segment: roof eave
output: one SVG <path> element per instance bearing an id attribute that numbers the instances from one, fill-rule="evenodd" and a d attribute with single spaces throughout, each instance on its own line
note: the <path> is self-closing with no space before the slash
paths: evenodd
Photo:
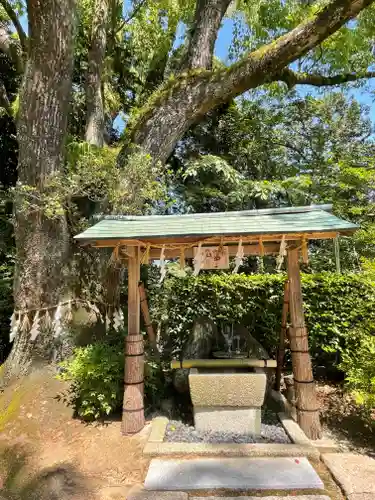
<path id="1" fill-rule="evenodd" d="M 313 235 L 318 234 L 322 235 L 327 234 L 327 239 L 332 238 L 332 233 L 344 236 L 349 236 L 359 229 L 359 226 L 353 224 L 353 226 L 348 228 L 332 228 L 325 230 L 294 231 L 284 232 L 277 231 L 257 233 L 235 233 L 219 234 L 215 233 L 211 234 L 206 233 L 174 234 L 162 236 L 159 234 L 153 234 L 138 236 L 134 235 L 118 236 L 89 236 L 85 237 L 83 232 L 73 238 L 80 243 L 86 242 L 89 244 L 98 241 L 131 241 L 137 240 L 141 241 L 156 240 L 160 241 L 173 239 L 196 238 L 206 239 L 218 237 L 217 238 L 222 237 L 225 241 L 225 238 L 236 237 L 241 238 L 252 237 L 255 239 L 264 236 L 294 235 L 299 234 L 305 235 L 309 239 L 314 239 Z M 325 239 L 321 237 L 318 239 Z"/>

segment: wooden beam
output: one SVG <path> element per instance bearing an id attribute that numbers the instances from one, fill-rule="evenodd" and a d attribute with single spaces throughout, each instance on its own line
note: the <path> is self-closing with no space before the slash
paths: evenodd
<path id="1" fill-rule="evenodd" d="M 287 327 L 287 323 L 289 308 L 289 281 L 286 281 L 284 285 L 283 305 L 282 312 L 281 328 L 280 333 L 279 340 L 279 344 L 277 356 L 277 365 L 275 385 L 275 390 L 280 392 L 281 378 L 282 370 L 284 362 L 285 350 L 285 342 Z"/>
<path id="2" fill-rule="evenodd" d="M 165 249 L 165 255 L 167 259 L 180 258 L 182 249 L 184 249 L 184 257 L 187 259 L 194 257 L 194 248 L 185 248 L 182 246 L 172 249 Z M 270 242 L 265 244 L 264 245 L 264 249 L 265 255 L 278 255 L 280 247 L 279 243 L 274 243 Z M 244 255 L 260 255 L 260 248 L 258 244 L 254 243 L 255 244 L 243 245 L 244 251 Z M 151 248 L 149 252 L 150 260 L 158 260 L 160 257 L 160 253 L 161 249 L 157 248 Z M 238 244 L 227 245 L 228 247 L 229 254 L 232 258 L 237 255 Z M 126 251 L 127 255 L 134 247 L 123 244 L 127 247 Z M 96 245 L 97 248 L 108 247 L 107 242 L 101 246 L 100 244 Z M 146 246 L 146 242 L 143 248 L 143 250 Z M 213 244 L 208 245 L 206 246 L 213 246 Z"/>
<path id="3" fill-rule="evenodd" d="M 291 325 L 289 331 L 290 346 L 292 355 L 293 374 L 296 397 L 297 417 L 298 423 L 307 436 L 311 439 L 317 439 L 321 437 L 321 430 L 315 384 L 313 377 L 311 358 L 309 353 L 307 329 L 305 325 L 299 262 L 299 249 L 291 247 L 287 250 L 288 258 L 289 298 L 290 315 Z"/>
<path id="4" fill-rule="evenodd" d="M 134 255 L 128 257 L 128 333 L 125 339 L 125 372 L 124 383 L 125 381 L 123 407 L 122 430 L 122 434 L 133 434 L 139 432 L 144 426 L 144 354 L 143 337 L 140 332 L 140 299 L 138 286 L 140 279 L 140 250 L 138 247 L 134 249 Z"/>
<path id="5" fill-rule="evenodd" d="M 199 241 L 210 240 L 203 243 L 207 246 L 221 244 L 229 245 L 231 243 L 236 245 L 241 237 L 244 243 L 251 243 L 258 244 L 260 235 L 264 244 L 267 242 L 281 242 L 284 236 L 286 241 L 300 241 L 304 236 L 307 240 L 328 239 L 335 238 L 339 233 L 336 231 L 329 232 L 303 233 L 288 233 L 256 235 L 230 235 L 214 236 L 204 235 L 181 237 L 144 238 L 136 239 L 107 239 L 92 241 L 92 245 L 99 248 L 104 247 L 114 247 L 118 245 L 131 246 L 139 246 L 146 247 L 148 244 L 161 246 L 164 245 L 179 245 L 194 244 L 197 246 Z"/>
<path id="6" fill-rule="evenodd" d="M 251 245 L 243 245 L 245 256 L 254 255 L 259 255 L 259 245 L 255 244 Z M 270 243 L 264 246 L 265 254 L 268 255 L 277 255 L 279 251 L 279 245 Z M 165 254 L 166 258 L 170 259 L 175 258 L 180 258 L 181 250 L 179 249 L 165 249 Z M 160 256 L 160 250 L 156 249 L 150 249 L 150 260 L 158 260 Z M 238 245 L 228 245 L 228 252 L 230 257 L 235 257 L 237 253 Z M 185 259 L 194 258 L 194 248 L 188 248 L 190 249 L 185 249 L 184 254 Z"/>

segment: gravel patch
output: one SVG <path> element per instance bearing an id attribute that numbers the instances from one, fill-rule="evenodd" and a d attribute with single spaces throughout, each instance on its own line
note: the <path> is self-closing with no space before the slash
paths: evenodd
<path id="1" fill-rule="evenodd" d="M 262 419 L 261 432 L 261 436 L 249 435 L 243 435 L 235 433 L 214 432 L 204 431 L 197 431 L 195 428 L 180 421 L 174 420 L 169 421 L 167 426 L 164 440 L 165 442 L 208 443 L 281 443 L 290 444 L 291 442 L 284 429 L 278 421 L 275 414 L 265 414 Z"/>

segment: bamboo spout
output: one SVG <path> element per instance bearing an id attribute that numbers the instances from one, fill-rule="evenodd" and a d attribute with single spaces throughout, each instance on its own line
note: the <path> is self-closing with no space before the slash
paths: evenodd
<path id="1" fill-rule="evenodd" d="M 237 359 L 191 359 L 179 361 L 180 360 L 171 360 L 171 368 L 176 369 L 205 368 L 230 368 L 249 367 L 272 368 L 276 368 L 277 364 L 276 360 L 247 359 Z"/>

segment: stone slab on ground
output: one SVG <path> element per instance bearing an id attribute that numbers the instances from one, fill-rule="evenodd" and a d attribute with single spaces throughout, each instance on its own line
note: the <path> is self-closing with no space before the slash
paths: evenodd
<path id="1" fill-rule="evenodd" d="M 357 494 L 352 494 L 347 497 L 348 500 L 374 500 L 374 496 L 373 493 L 359 493 Z"/>
<path id="2" fill-rule="evenodd" d="M 300 495 L 296 496 L 295 495 L 291 496 L 277 496 L 257 497 L 251 496 L 229 497 L 218 497 L 214 496 L 202 497 L 189 497 L 189 500 L 259 500 L 261 497 L 261 500 L 330 500 L 329 496 L 321 495 Z"/>
<path id="3" fill-rule="evenodd" d="M 323 460 L 338 484 L 339 484 L 349 500 L 360 500 L 375 499 L 375 460 L 365 455 L 361 455 L 352 453 L 329 453 L 321 455 Z"/>
<path id="4" fill-rule="evenodd" d="M 147 491 L 142 487 L 138 485 L 132 489 L 124 499 L 125 500 L 188 500 L 188 495 L 187 493 L 175 491 L 171 492 Z"/>
<path id="5" fill-rule="evenodd" d="M 256 490 L 279 489 L 284 490 L 295 489 L 323 489 L 323 483 L 311 465 L 305 457 L 281 457 L 277 458 L 202 458 L 187 460 L 170 460 L 152 459 L 145 482 L 145 489 L 150 490 L 158 490 L 162 491 L 175 490 L 198 490 L 211 489 Z"/>

